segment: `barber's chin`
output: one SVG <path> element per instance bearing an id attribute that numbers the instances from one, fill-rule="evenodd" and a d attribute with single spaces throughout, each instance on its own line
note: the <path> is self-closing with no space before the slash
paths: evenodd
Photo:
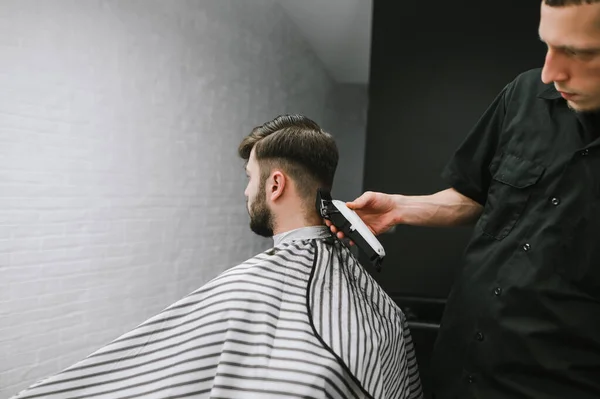
<path id="1" fill-rule="evenodd" d="M 593 103 L 585 101 L 571 101 L 567 100 L 567 104 L 569 108 L 576 112 L 581 113 L 585 113 L 596 112 L 600 111 L 600 103 Z"/>

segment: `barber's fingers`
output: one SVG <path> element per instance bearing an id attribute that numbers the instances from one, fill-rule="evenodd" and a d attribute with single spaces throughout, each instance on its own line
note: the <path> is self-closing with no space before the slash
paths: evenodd
<path id="1" fill-rule="evenodd" d="M 326 219 L 324 219 L 325 223 L 330 229 L 332 233 L 336 234 L 336 237 L 341 240 L 345 239 L 345 235 L 334 226 L 330 220 Z M 349 240 L 349 243 L 351 246 L 356 244 L 351 240 Z"/>
<path id="2" fill-rule="evenodd" d="M 324 219 L 326 226 L 328 226 L 330 228 L 331 232 L 335 234 L 336 233 L 338 232 L 338 229 L 334 226 L 330 220 L 326 219 Z"/>
<path id="3" fill-rule="evenodd" d="M 337 229 L 336 228 L 337 233 L 334 231 L 333 231 L 335 228 L 333 225 L 331 226 L 332 232 L 336 233 L 336 237 L 341 240 L 349 243 L 351 246 L 355 244 L 354 243 L 353 241 L 348 239 L 342 231 L 337 231 Z"/>
<path id="4" fill-rule="evenodd" d="M 363 208 L 373 201 L 375 194 L 375 193 L 368 191 L 367 191 L 360 196 L 354 200 L 350 202 L 345 203 L 349 208 L 354 210 Z"/>

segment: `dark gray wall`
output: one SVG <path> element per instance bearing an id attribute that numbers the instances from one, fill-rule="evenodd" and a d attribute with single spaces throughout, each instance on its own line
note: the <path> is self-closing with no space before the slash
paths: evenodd
<path id="1" fill-rule="evenodd" d="M 439 174 L 456 149 L 500 90 L 520 72 L 543 65 L 545 46 L 538 40 L 539 1 L 514 0 L 483 2 L 479 0 L 448 1 L 436 0 L 424 2 L 375 0 L 374 4 L 365 166 L 363 189 L 368 190 L 415 195 L 430 194 L 446 187 Z M 453 228 L 441 229 L 398 226 L 394 233 L 379 236 L 387 254 L 383 271 L 374 275 L 387 292 L 391 294 L 408 316 L 426 397 L 430 399 L 430 380 L 429 361 L 444 303 L 450 289 L 464 249 L 472 230 L 468 228 Z"/>
<path id="2" fill-rule="evenodd" d="M 473 0 L 453 1 L 403 2 L 376 0 L 374 6 L 364 183 L 363 189 L 391 193 L 414 194 L 429 194 L 446 187 L 440 176 L 440 172 L 457 147 L 499 91 L 520 72 L 543 65 L 545 46 L 538 40 L 539 2 L 521 0 L 484 2 Z M 437 229 L 400 226 L 394 232 L 380 237 L 388 255 L 382 273 L 375 276 L 389 293 L 445 298 L 449 291 L 454 274 L 471 231 L 467 228 Z"/>
<path id="3" fill-rule="evenodd" d="M 336 84 L 330 91 L 328 98 L 324 122 L 322 126 L 335 137 L 339 153 L 339 160 L 332 190 L 332 194 L 335 199 L 350 201 L 361 195 L 363 182 L 365 147 L 367 107 L 368 103 L 368 88 L 366 84 Z"/>

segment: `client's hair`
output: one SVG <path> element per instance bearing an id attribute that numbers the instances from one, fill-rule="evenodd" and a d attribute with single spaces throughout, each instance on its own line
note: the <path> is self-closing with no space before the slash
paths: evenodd
<path id="1" fill-rule="evenodd" d="M 262 182 L 266 179 L 274 168 L 281 168 L 295 183 L 301 197 L 308 201 L 314 199 L 318 188 L 331 189 L 339 157 L 337 146 L 332 136 L 321 129 L 319 125 L 304 115 L 281 115 L 271 121 L 254 128 L 250 134 L 242 140 L 237 151 L 241 158 L 247 161 L 253 148 L 260 168 Z"/>
<path id="2" fill-rule="evenodd" d="M 600 2 L 600 0 L 544 0 L 544 3 L 549 6 L 556 7 L 575 5 L 589 4 L 598 3 Z"/>

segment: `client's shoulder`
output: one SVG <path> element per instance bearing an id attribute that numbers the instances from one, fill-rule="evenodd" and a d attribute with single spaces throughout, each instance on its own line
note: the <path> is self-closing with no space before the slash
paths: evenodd
<path id="1" fill-rule="evenodd" d="M 293 241 L 269 249 L 223 272 L 194 292 L 194 294 L 207 293 L 212 293 L 224 290 L 231 292 L 231 290 L 261 286 L 267 281 L 283 281 L 283 279 L 296 276 L 297 279 L 308 279 L 314 260 L 315 247 L 308 242 L 300 241 Z"/>

